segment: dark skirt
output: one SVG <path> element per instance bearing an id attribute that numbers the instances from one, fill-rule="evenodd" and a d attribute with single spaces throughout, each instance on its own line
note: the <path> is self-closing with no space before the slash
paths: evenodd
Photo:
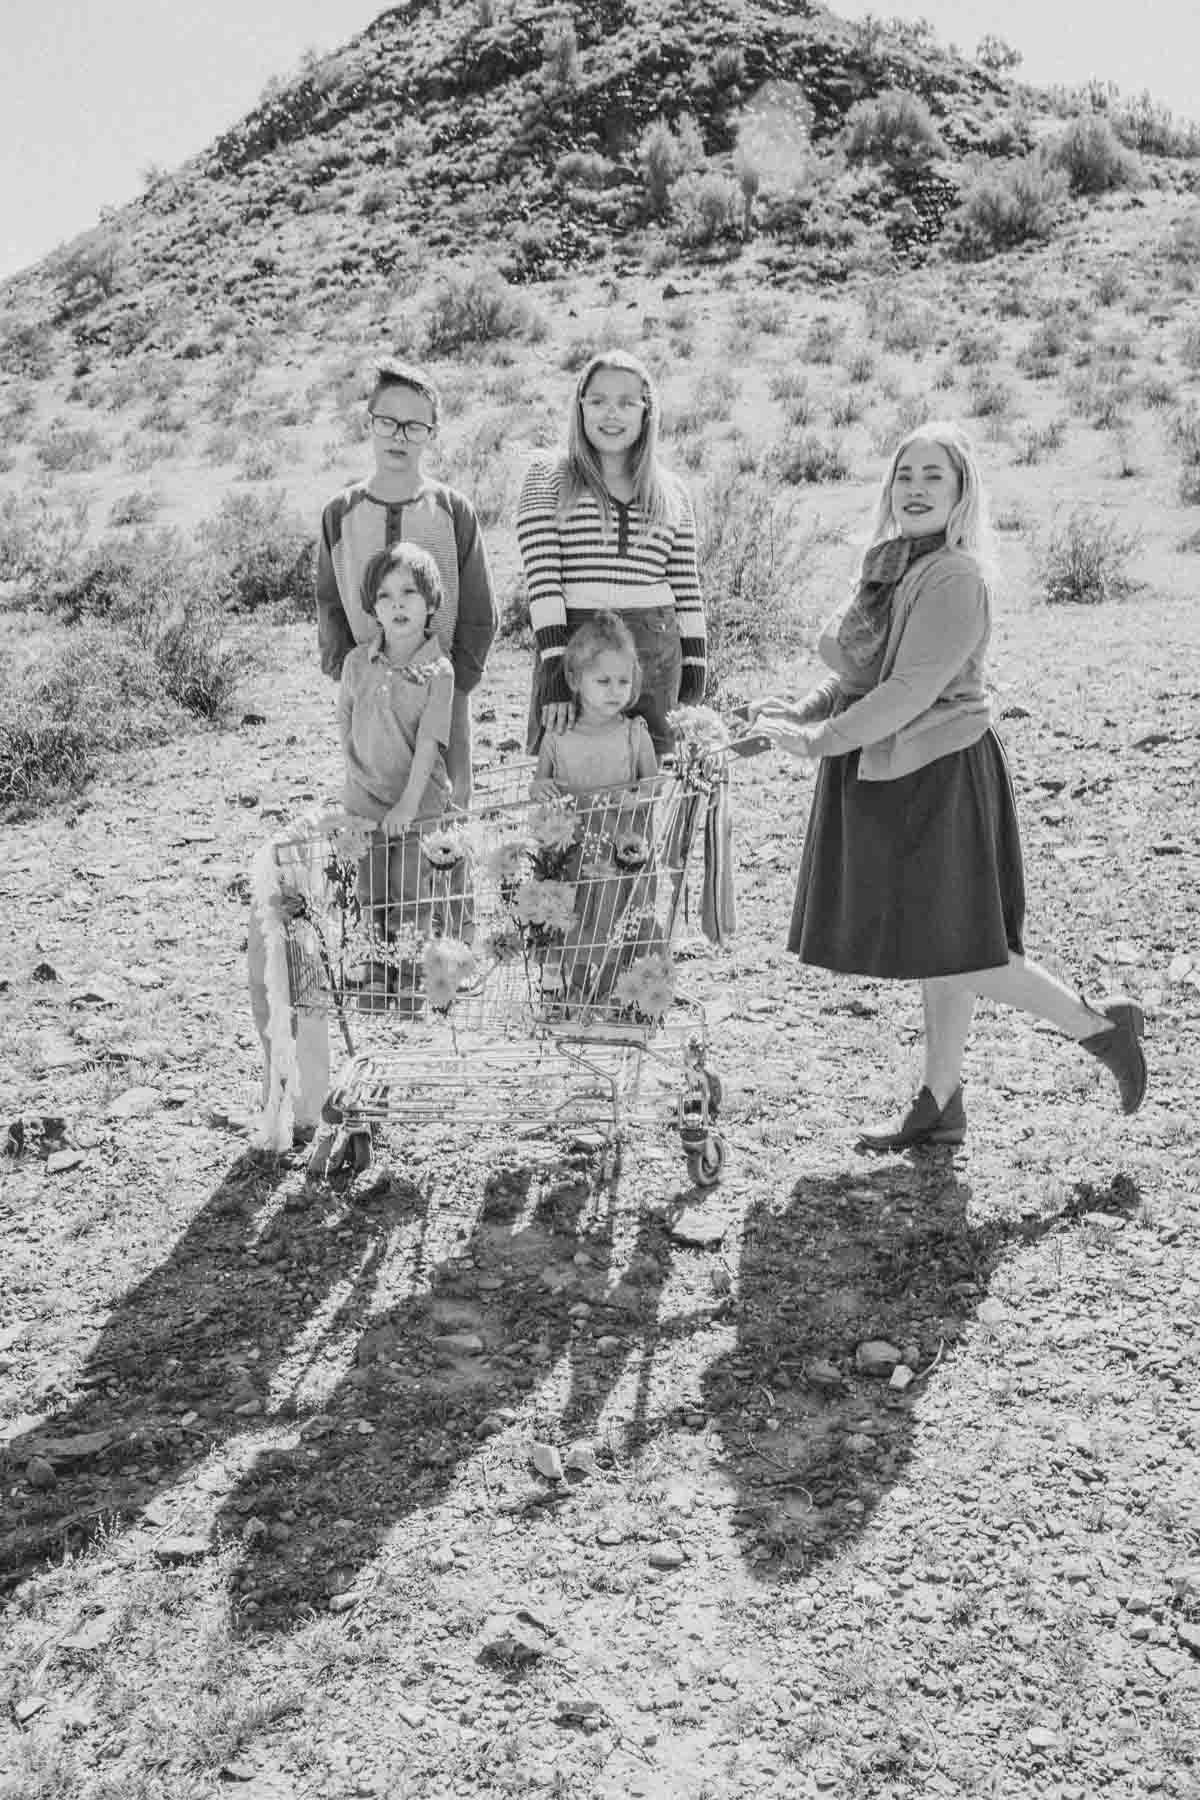
<path id="1" fill-rule="evenodd" d="M 860 781 L 858 751 L 820 761 L 787 946 L 806 962 L 841 972 L 908 981 L 1006 966 L 1011 952 L 1022 956 L 1025 903 L 1024 874 L 1014 792 L 1004 750 L 991 729 L 975 743 L 894 780 Z"/>

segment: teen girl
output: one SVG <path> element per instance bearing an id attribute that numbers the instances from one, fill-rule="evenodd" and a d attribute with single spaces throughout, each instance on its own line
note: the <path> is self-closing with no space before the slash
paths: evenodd
<path id="1" fill-rule="evenodd" d="M 985 499 L 973 447 L 957 424 L 931 421 L 903 439 L 888 468 L 857 592 L 825 625 L 819 652 L 834 673 L 797 705 L 772 697 L 752 709 L 779 745 L 794 756 L 821 759 L 787 946 L 806 962 L 841 972 L 921 982 L 925 1030 L 923 1086 L 902 1117 L 859 1135 L 865 1147 L 881 1150 L 963 1141 L 967 1129 L 960 1076 L 977 996 L 1009 1004 L 1046 1020 L 1102 1062 L 1115 1078 L 1126 1113 L 1141 1106 L 1147 1081 L 1141 1009 L 1125 998 L 1094 1007 L 1023 954 L 1024 876 L 1014 796 L 1006 760 L 992 724 L 984 674 L 990 626 Z"/>
<path id="2" fill-rule="evenodd" d="M 583 368 L 572 400 L 566 454 L 559 462 L 534 464 L 525 479 L 518 507 L 517 531 L 536 646 L 527 745 L 536 754 L 544 732 L 563 731 L 573 715 L 562 655 L 571 632 L 599 610 L 615 611 L 631 632 L 642 670 L 642 687 L 632 709 L 644 718 L 659 756 L 672 748 L 666 716 L 679 703 L 698 703 L 703 697 L 706 675 L 706 624 L 699 584 L 694 516 L 687 492 L 659 463 L 659 397 L 648 372 L 638 359 L 616 350 L 599 353 Z"/>

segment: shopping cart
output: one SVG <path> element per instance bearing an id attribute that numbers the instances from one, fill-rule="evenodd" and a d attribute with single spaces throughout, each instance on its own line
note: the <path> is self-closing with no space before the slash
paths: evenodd
<path id="1" fill-rule="evenodd" d="M 713 852 L 732 758 L 762 749 L 765 739 L 748 739 L 680 757 L 679 765 L 633 787 L 547 801 L 530 800 L 531 763 L 479 770 L 472 807 L 394 835 L 342 817 L 272 846 L 292 1017 L 319 1012 L 338 1033 L 346 1058 L 329 1091 L 310 1165 L 318 1174 L 370 1166 L 374 1125 L 505 1125 L 533 1133 L 603 1127 L 605 1143 L 616 1146 L 634 1123 L 658 1123 L 678 1133 L 692 1183 L 708 1187 L 720 1178 L 728 1150 L 717 1125 L 722 1095 L 720 1078 L 707 1067 L 708 1038 L 703 1007 L 678 990 L 671 948 L 689 906 L 688 876 L 701 835 Z"/>

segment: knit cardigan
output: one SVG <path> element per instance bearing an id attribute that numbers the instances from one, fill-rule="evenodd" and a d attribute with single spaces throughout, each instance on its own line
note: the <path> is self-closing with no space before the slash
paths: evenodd
<path id="1" fill-rule="evenodd" d="M 824 720 L 814 735 L 814 748 L 824 757 L 860 750 L 859 777 L 863 780 L 890 780 L 907 775 L 942 756 L 971 746 L 992 724 L 992 707 L 984 682 L 985 655 L 991 631 L 990 594 L 976 558 L 958 549 L 943 549 L 913 564 L 897 584 L 878 682 L 866 690 L 856 685 L 831 629 L 826 628 L 819 642 L 819 655 L 835 671 L 800 704 L 798 722 Z"/>

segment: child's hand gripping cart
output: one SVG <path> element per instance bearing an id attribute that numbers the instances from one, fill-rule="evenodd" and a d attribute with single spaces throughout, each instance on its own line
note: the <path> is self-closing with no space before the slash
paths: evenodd
<path id="1" fill-rule="evenodd" d="M 283 903 L 278 910 L 292 1021 L 314 1011 L 333 1016 L 347 1059 L 329 1092 L 311 1165 L 318 1173 L 370 1165 L 373 1125 L 473 1127 L 519 1127 L 523 1133 L 601 1125 L 612 1140 L 633 1123 L 674 1121 L 695 1184 L 713 1185 L 724 1167 L 727 1147 L 717 1127 L 722 1084 L 708 1067 L 704 1009 L 677 992 L 671 946 L 686 910 L 688 870 L 701 835 L 705 844 L 701 926 L 718 942 L 733 924 L 727 785 L 730 760 L 766 747 L 760 736 L 731 744 L 717 716 L 699 708 L 682 710 L 676 763 L 650 781 L 562 800 L 530 801 L 530 765 L 480 771 L 476 802 L 468 813 L 424 823 L 397 837 L 347 820 L 322 822 L 320 838 L 292 839 L 273 847 Z"/>

